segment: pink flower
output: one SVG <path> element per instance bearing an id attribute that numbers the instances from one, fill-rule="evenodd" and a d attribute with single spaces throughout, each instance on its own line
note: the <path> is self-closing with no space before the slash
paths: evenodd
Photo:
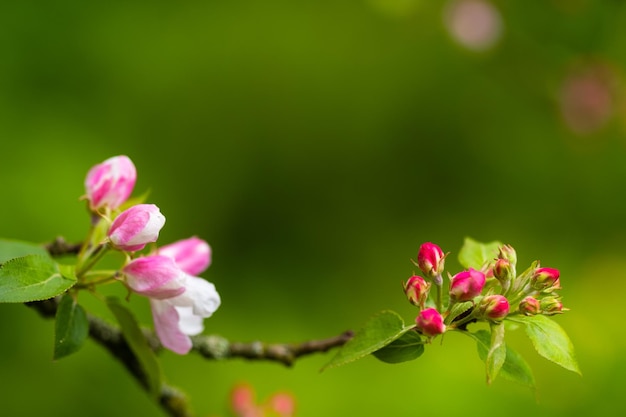
<path id="1" fill-rule="evenodd" d="M 187 275 L 176 264 L 170 257 L 154 255 L 137 258 L 128 263 L 122 270 L 126 278 L 126 283 L 131 290 L 139 294 L 157 299 L 164 299 L 173 297 L 182 294 L 185 290 L 185 284 L 187 279 Z"/>
<path id="2" fill-rule="evenodd" d="M 508 300 L 503 295 L 495 294 L 486 296 L 482 299 L 479 305 L 479 310 L 485 318 L 493 320 L 500 320 L 507 316 L 509 312 L 510 308 Z"/>
<path id="3" fill-rule="evenodd" d="M 108 232 L 109 239 L 113 245 L 119 249 L 126 251 L 137 251 L 143 249 L 147 243 L 154 242 L 158 239 L 159 233 L 165 222 L 165 218 L 161 213 L 158 207 L 152 204 L 140 204 L 131 207 L 118 215 L 114 220 Z"/>
<path id="4" fill-rule="evenodd" d="M 179 354 L 187 354 L 193 345 L 189 336 L 200 334 L 204 329 L 203 319 L 211 316 L 217 309 L 222 301 L 213 284 L 201 278 L 186 275 L 185 290 L 182 294 L 171 298 L 163 299 L 150 298 L 150 303 L 156 332 L 163 346 Z"/>
<path id="5" fill-rule="evenodd" d="M 422 243 L 418 252 L 417 261 L 419 267 L 426 276 L 433 278 L 441 275 L 443 271 L 444 267 L 445 255 L 439 246 L 431 242 Z"/>
<path id="6" fill-rule="evenodd" d="M 85 180 L 85 186 L 88 199 L 90 203 L 90 209 L 94 211 L 106 206 L 112 209 L 117 208 L 126 201 L 132 192 L 136 181 L 136 170 L 134 164 L 127 156 L 121 155 L 119 156 L 111 157 L 100 164 L 93 166 L 89 171 Z"/>
<path id="7" fill-rule="evenodd" d="M 428 296 L 428 293 L 430 288 L 430 284 L 425 281 L 422 277 L 416 276 L 415 275 L 410 277 L 404 286 L 405 293 L 409 301 L 414 305 L 419 306 L 423 306 Z"/>
<path id="8" fill-rule="evenodd" d="M 481 272 L 471 268 L 467 271 L 464 271 L 457 274 L 451 278 L 450 297 L 457 301 L 469 301 L 481 293 L 486 281 L 485 275 Z"/>
<path id="9" fill-rule="evenodd" d="M 435 336 L 441 334 L 445 332 L 446 328 L 445 324 L 443 322 L 443 318 L 439 312 L 434 308 L 427 308 L 429 309 L 422 310 L 416 319 L 416 325 L 418 330 L 422 333 L 427 336 Z"/>
<path id="10" fill-rule="evenodd" d="M 188 274 L 193 275 L 198 275 L 207 269 L 211 262 L 211 249 L 207 242 L 194 236 L 190 238 L 178 241 L 168 245 L 163 246 L 158 249 L 158 254 L 172 258 L 181 269 Z"/>

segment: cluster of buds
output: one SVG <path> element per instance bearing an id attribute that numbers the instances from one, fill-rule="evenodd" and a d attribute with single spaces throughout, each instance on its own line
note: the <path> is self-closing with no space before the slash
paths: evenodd
<path id="1" fill-rule="evenodd" d="M 77 276 L 88 284 L 87 273 L 109 248 L 126 253 L 124 265 L 114 275 L 115 279 L 122 281 L 130 291 L 149 298 L 156 332 L 163 346 L 179 354 L 186 354 L 192 347 L 190 336 L 203 332 L 203 319 L 211 316 L 220 305 L 220 298 L 213 284 L 197 276 L 211 264 L 211 249 L 207 242 L 194 236 L 159 248 L 154 245 L 147 253 L 139 254 L 147 245 L 156 243 L 166 218 L 155 204 L 129 204 L 128 199 L 132 192 L 136 181 L 136 170 L 132 161 L 125 155 L 110 158 L 90 169 L 85 180 L 86 198 L 93 221 L 90 235 L 79 254 Z"/>
<path id="2" fill-rule="evenodd" d="M 470 322 L 481 321 L 499 323 L 508 316 L 516 314 L 530 315 L 541 314 L 550 315 L 561 313 L 564 309 L 556 290 L 560 289 L 559 271 L 555 269 L 540 267 L 538 262 L 534 262 L 529 269 L 519 275 L 515 274 L 517 259 L 515 250 L 510 245 L 504 245 L 499 248 L 497 257 L 476 269 L 471 267 L 454 275 L 449 275 L 449 288 L 444 292 L 442 275 L 444 271 L 446 254 L 435 244 L 428 242 L 420 246 L 416 264 L 424 276 L 412 275 L 404 284 L 404 291 L 409 302 L 419 308 L 415 329 L 430 339 L 451 329 L 464 329 Z M 431 290 L 434 286 L 437 294 L 431 298 Z"/>

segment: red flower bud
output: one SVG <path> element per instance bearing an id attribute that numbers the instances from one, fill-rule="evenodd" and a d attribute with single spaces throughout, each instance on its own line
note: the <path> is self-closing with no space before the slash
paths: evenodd
<path id="1" fill-rule="evenodd" d="M 445 255 L 439 246 L 430 242 L 426 242 L 420 246 L 417 258 L 417 262 L 419 267 L 426 277 L 434 278 L 441 275 L 444 269 Z"/>
<path id="2" fill-rule="evenodd" d="M 519 305 L 519 312 L 527 316 L 539 314 L 541 312 L 541 308 L 540 301 L 535 298 L 531 296 L 527 296 L 521 301 Z"/>
<path id="3" fill-rule="evenodd" d="M 481 272 L 471 268 L 467 271 L 464 271 L 457 274 L 451 278 L 450 294 L 451 298 L 457 301 L 469 301 L 481 293 L 486 281 L 485 275 Z"/>
<path id="4" fill-rule="evenodd" d="M 501 259 L 497 259 L 493 267 L 493 274 L 496 279 L 500 282 L 503 287 L 507 286 L 508 288 L 508 283 L 514 278 L 513 274 L 513 270 L 511 264 L 509 260 L 500 258 Z"/>
<path id="5" fill-rule="evenodd" d="M 416 319 L 417 329 L 423 334 L 427 336 L 435 336 L 441 334 L 445 332 L 446 328 L 445 324 L 443 322 L 443 318 L 439 312 L 434 308 L 427 308 L 429 309 L 422 310 Z"/>
<path id="6" fill-rule="evenodd" d="M 431 284 L 426 282 L 422 277 L 417 276 L 413 275 L 415 276 L 410 277 L 404 285 L 404 290 L 407 297 L 410 302 L 414 305 L 419 306 L 423 306 L 428 296 L 429 289 Z"/>
<path id="7" fill-rule="evenodd" d="M 557 290 L 561 288 L 559 279 L 560 275 L 559 270 L 552 268 L 537 268 L 531 278 L 531 285 L 536 291 L 550 292 L 553 290 Z"/>
<path id="8" fill-rule="evenodd" d="M 500 320 L 507 316 L 510 308 L 508 300 L 504 296 L 497 294 L 493 295 L 489 295 L 484 297 L 481 301 L 478 308 L 483 317 L 492 320 Z"/>

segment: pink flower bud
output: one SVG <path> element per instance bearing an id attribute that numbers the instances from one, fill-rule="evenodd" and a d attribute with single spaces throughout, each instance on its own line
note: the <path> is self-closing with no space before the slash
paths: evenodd
<path id="1" fill-rule="evenodd" d="M 419 306 L 423 306 L 427 298 L 430 287 L 430 283 L 427 283 L 422 277 L 416 276 L 412 276 L 407 281 L 404 286 L 404 290 L 407 297 L 410 302 L 414 305 Z"/>
<path id="2" fill-rule="evenodd" d="M 127 156 L 122 155 L 110 158 L 99 164 L 92 167 L 89 171 L 85 180 L 85 186 L 88 199 L 90 203 L 90 209 L 94 211 L 106 206 L 112 209 L 117 208 L 126 201 L 132 192 L 136 181 L 136 170 L 134 164 Z"/>
<path id="3" fill-rule="evenodd" d="M 519 305 L 519 311 L 523 314 L 529 316 L 538 314 L 541 312 L 541 308 L 540 301 L 535 298 L 531 296 L 527 296 L 521 301 Z"/>
<path id="4" fill-rule="evenodd" d="M 513 278 L 511 265 L 509 261 L 505 259 L 497 259 L 493 267 L 493 275 L 500 283 L 509 282 Z"/>
<path id="5" fill-rule="evenodd" d="M 152 204 L 140 204 L 131 207 L 118 215 L 113 222 L 108 232 L 109 239 L 113 245 L 119 249 L 132 252 L 143 249 L 147 243 L 154 242 L 158 239 L 159 233 L 165 222 L 165 218 L 161 213 L 157 206 Z"/>
<path id="6" fill-rule="evenodd" d="M 517 259 L 516 252 L 512 246 L 508 245 L 504 245 L 499 248 L 498 258 L 507 260 L 512 266 L 516 266 Z"/>
<path id="7" fill-rule="evenodd" d="M 190 238 L 178 241 L 161 247 L 157 250 L 159 255 L 167 256 L 174 259 L 177 265 L 186 273 L 192 275 L 198 275 L 207 269 L 211 262 L 211 249 L 207 242 L 194 236 Z"/>
<path id="8" fill-rule="evenodd" d="M 501 320 L 508 315 L 510 308 L 508 300 L 503 295 L 495 294 L 486 296 L 481 300 L 479 305 L 478 310 L 483 317 L 492 320 Z"/>
<path id="9" fill-rule="evenodd" d="M 163 299 L 173 297 L 182 294 L 185 290 L 185 286 L 188 276 L 175 264 L 174 260 L 168 257 L 155 255 L 137 258 L 128 263 L 122 270 L 126 278 L 126 283 L 131 290 L 142 295 L 159 299 Z"/>
<path id="10" fill-rule="evenodd" d="M 531 278 L 531 285 L 534 289 L 538 291 L 549 292 L 560 289 L 560 281 L 559 277 L 560 275 L 559 270 L 552 268 L 537 268 Z"/>
<path id="11" fill-rule="evenodd" d="M 443 317 L 441 315 L 435 308 L 427 308 L 429 309 L 422 310 L 416 319 L 417 329 L 423 334 L 427 336 L 435 336 L 444 333 L 446 329 L 446 327 L 443 321 Z"/>
<path id="12" fill-rule="evenodd" d="M 417 258 L 417 262 L 419 267 L 426 277 L 434 278 L 441 275 L 444 269 L 445 255 L 439 246 L 430 242 L 426 242 L 420 246 Z"/>
<path id="13" fill-rule="evenodd" d="M 230 401 L 232 410 L 239 416 L 244 416 L 248 415 L 250 411 L 256 408 L 255 397 L 255 391 L 250 385 L 246 384 L 239 384 L 231 390 Z"/>
<path id="14" fill-rule="evenodd" d="M 290 417 L 294 416 L 295 412 L 295 401 L 292 395 L 288 393 L 281 392 L 272 395 L 268 401 L 268 408 L 275 413 L 280 417 Z"/>
<path id="15" fill-rule="evenodd" d="M 481 272 L 471 268 L 467 271 L 462 271 L 451 278 L 450 297 L 456 301 L 469 301 L 481 293 L 486 281 L 485 275 Z"/>
<path id="16" fill-rule="evenodd" d="M 558 297 L 546 297 L 541 300 L 541 307 L 542 313 L 548 315 L 552 315 L 562 313 L 563 309 L 562 303 Z"/>

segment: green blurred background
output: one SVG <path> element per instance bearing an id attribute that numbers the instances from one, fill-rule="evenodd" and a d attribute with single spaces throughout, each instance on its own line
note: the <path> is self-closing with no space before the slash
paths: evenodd
<path id="1" fill-rule="evenodd" d="M 623 80 L 626 61 L 626 3 L 613 0 L 498 1 L 478 3 L 417 0 L 113 1 L 105 3 L 27 0 L 0 4 L 0 124 L 1 236 L 43 243 L 59 235 L 79 242 L 89 226 L 82 196 L 84 175 L 91 166 L 119 153 L 131 156 L 139 172 L 135 195 L 150 189 L 150 198 L 168 218 L 160 238 L 162 244 L 197 234 L 211 243 L 215 261 L 204 277 L 215 283 L 223 298 L 222 308 L 206 323 L 206 333 L 218 333 L 233 340 L 287 342 L 327 337 L 360 326 L 379 309 L 394 309 L 410 322 L 417 312 L 404 300 L 400 284 L 415 270 L 411 263 L 421 242 L 433 241 L 450 253 L 449 272 L 459 268 L 456 257 L 465 235 L 482 241 L 499 240 L 515 246 L 522 267 L 537 259 L 562 271 L 563 303 L 572 310 L 556 319 L 573 339 L 583 373 L 582 378 L 539 357 L 521 332 L 509 334 L 509 343 L 523 354 L 536 372 L 537 394 L 502 379 L 488 387 L 472 341 L 454 333 L 430 347 L 420 360 L 391 366 L 371 358 L 320 373 L 330 354 L 305 357 L 291 369 L 268 363 L 206 361 L 194 354 L 183 357 L 167 352 L 162 355 L 167 381 L 186 390 L 199 416 L 226 415 L 228 392 L 239 381 L 251 382 L 262 399 L 279 390 L 291 391 L 298 400 L 298 416 L 495 414 L 549 416 L 624 415 L 625 338 L 621 333 L 625 270 L 626 111 Z M 0 305 L 0 414 L 10 416 L 62 415 L 75 416 L 163 415 L 119 364 L 90 340 L 78 354 L 52 362 L 53 323 L 22 305 Z M 145 300 L 135 296 L 131 302 L 145 325 L 151 324 Z"/>

